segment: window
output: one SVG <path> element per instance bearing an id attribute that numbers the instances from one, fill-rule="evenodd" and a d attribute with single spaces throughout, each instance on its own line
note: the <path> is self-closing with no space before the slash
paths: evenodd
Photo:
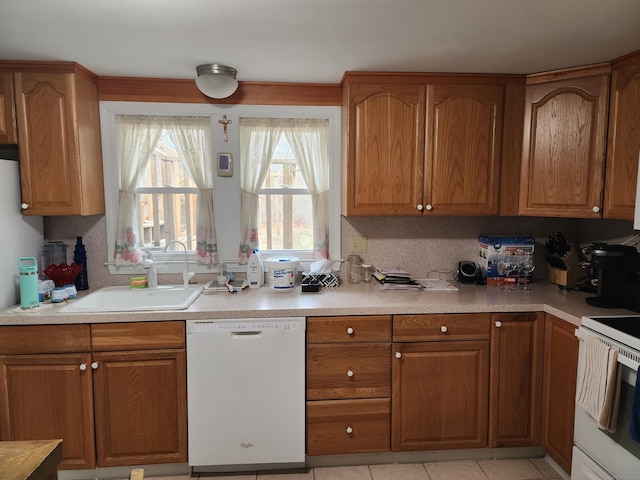
<path id="1" fill-rule="evenodd" d="M 166 246 L 175 240 L 182 241 L 191 252 L 196 250 L 196 205 L 198 190 L 192 177 L 175 147 L 168 130 L 163 128 L 158 143 L 148 161 L 133 191 L 139 220 L 140 245 L 144 248 L 157 248 Z"/>
<path id="2" fill-rule="evenodd" d="M 266 177 L 261 189 L 258 203 L 259 207 L 259 234 L 260 248 L 264 250 L 294 250 L 313 251 L 313 217 L 311 193 L 305 182 L 293 151 L 283 134 L 277 145 Z"/>
<path id="3" fill-rule="evenodd" d="M 283 118 L 240 118 L 240 150 L 243 172 L 241 178 L 242 212 L 242 236 L 240 248 L 240 262 L 244 261 L 254 248 L 271 250 L 278 249 L 325 257 L 329 254 L 329 233 L 328 210 L 330 181 L 329 134 L 329 123 L 327 119 Z"/>
<path id="4" fill-rule="evenodd" d="M 189 176 L 191 170 L 175 158 L 185 160 L 176 141 L 167 135 L 168 126 L 161 124 L 157 133 L 158 141 L 151 150 L 153 156 L 142 170 L 134 192 L 140 235 L 140 247 L 162 248 L 173 239 L 183 241 L 188 247 L 189 270 L 206 273 L 220 261 L 231 271 L 244 271 L 245 267 L 238 261 L 242 226 L 242 210 L 241 178 L 242 174 L 240 122 L 245 118 L 268 119 L 318 119 L 328 124 L 326 145 L 330 166 L 329 183 L 334 193 L 328 196 L 327 232 L 332 258 L 340 258 L 340 160 L 340 107 L 314 107 L 187 104 L 173 104 L 130 102 L 100 102 L 105 188 L 108 258 L 114 259 L 117 233 L 120 192 L 117 164 L 118 153 L 117 116 L 200 117 L 199 122 L 205 125 L 207 146 L 202 148 L 207 168 L 211 169 L 212 192 L 211 199 L 218 257 L 209 264 L 197 262 L 198 250 L 214 247 L 199 244 L 193 233 L 198 231 L 198 220 L 193 219 L 199 180 Z M 295 154 L 296 150 L 288 139 L 281 143 L 270 165 L 269 174 L 259 186 L 260 218 L 265 220 L 258 226 L 262 256 L 294 255 L 299 257 L 303 266 L 313 260 L 314 245 L 317 241 L 315 233 L 307 234 L 309 205 L 313 214 L 313 185 L 309 185 Z M 181 272 L 184 267 L 184 255 L 180 246 L 173 254 L 155 254 L 160 273 Z M 218 176 L 216 166 L 219 152 L 230 153 L 235 164 L 231 177 Z M 110 265 L 110 272 L 116 274 L 143 273 L 141 265 Z M 218 122 L 224 113 L 231 122 L 228 126 L 228 142 L 224 141 L 223 128 Z M 295 171 L 284 171 L 291 168 L 293 158 L 296 162 Z M 288 185 L 280 183 L 286 177 L 291 180 Z"/>

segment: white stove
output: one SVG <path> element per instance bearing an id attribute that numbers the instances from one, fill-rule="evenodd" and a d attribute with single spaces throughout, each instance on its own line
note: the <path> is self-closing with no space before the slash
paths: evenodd
<path id="1" fill-rule="evenodd" d="M 583 317 L 581 326 L 576 330 L 576 335 L 580 340 L 578 371 L 578 379 L 581 378 L 585 362 L 585 340 L 590 336 L 595 337 L 612 348 L 618 350 L 618 361 L 622 369 L 622 377 L 620 407 L 615 432 L 608 433 L 599 429 L 594 419 L 576 404 L 574 431 L 574 447 L 571 480 L 613 479 L 640 480 L 640 443 L 635 442 L 629 435 L 629 427 L 634 393 L 640 359 L 640 315 L 623 316 Z"/>

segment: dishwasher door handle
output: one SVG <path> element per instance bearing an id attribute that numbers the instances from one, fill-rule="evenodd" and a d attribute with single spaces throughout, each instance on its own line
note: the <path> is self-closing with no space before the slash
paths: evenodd
<path id="1" fill-rule="evenodd" d="M 232 338 L 239 337 L 239 338 L 250 337 L 257 337 L 261 336 L 262 332 L 263 331 L 234 331 L 236 332 L 231 332 L 231 334 Z"/>

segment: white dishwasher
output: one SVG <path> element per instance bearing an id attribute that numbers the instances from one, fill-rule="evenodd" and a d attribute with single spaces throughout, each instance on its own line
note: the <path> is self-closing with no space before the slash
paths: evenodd
<path id="1" fill-rule="evenodd" d="M 194 472 L 222 472 L 303 467 L 305 463 L 305 317 L 286 317 L 282 318 L 252 318 L 221 320 L 187 320 L 188 437 L 189 464 Z"/>

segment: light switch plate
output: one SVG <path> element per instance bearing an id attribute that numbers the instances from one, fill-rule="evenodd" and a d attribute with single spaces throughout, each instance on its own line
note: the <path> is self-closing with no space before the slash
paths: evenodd
<path id="1" fill-rule="evenodd" d="M 362 236 L 350 236 L 350 253 L 366 253 L 367 249 L 367 241 L 366 237 Z"/>

